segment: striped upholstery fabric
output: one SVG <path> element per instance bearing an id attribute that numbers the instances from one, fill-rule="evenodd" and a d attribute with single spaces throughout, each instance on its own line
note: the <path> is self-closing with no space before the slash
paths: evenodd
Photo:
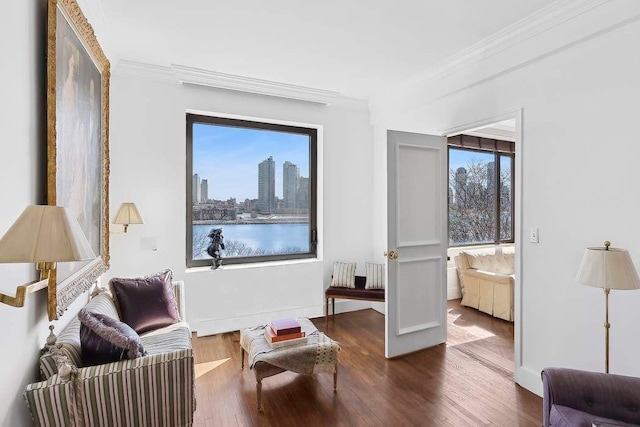
<path id="1" fill-rule="evenodd" d="M 27 385 L 25 396 L 32 413 L 36 426 L 190 426 L 195 408 L 193 354 L 191 348 L 172 352 L 151 355 L 140 358 L 79 369 L 76 378 L 64 384 L 56 374 L 47 381 Z"/>
<path id="2" fill-rule="evenodd" d="M 47 380 L 27 385 L 24 394 L 36 426 L 177 426 L 191 426 L 195 409 L 195 381 L 194 362 L 189 325 L 183 321 L 140 336 L 149 356 L 89 367 L 81 367 L 79 332 L 79 321 L 75 317 L 59 335 L 57 342 L 63 344 L 62 350 L 78 367 L 77 374 L 72 374 L 70 380 L 64 382 L 55 369 L 50 355 L 41 357 L 41 370 L 49 376 Z M 107 293 L 100 293 L 85 306 L 95 312 L 118 318 L 114 303 Z M 184 303 L 182 282 L 174 283 L 177 303 L 181 318 L 184 319 Z"/>
<path id="3" fill-rule="evenodd" d="M 191 333 L 188 324 L 185 322 L 180 322 L 161 329 L 162 333 L 155 333 L 153 332 L 144 334 L 140 337 L 144 348 L 149 355 L 163 353 L 191 348 Z"/>
<path id="4" fill-rule="evenodd" d="M 355 288 L 355 279 L 356 263 L 347 263 L 335 261 L 333 264 L 333 274 L 331 286 L 340 287 Z"/>
<path id="5" fill-rule="evenodd" d="M 76 405 L 75 394 L 72 382 L 61 383 L 56 373 L 49 380 L 26 385 L 25 396 L 36 426 L 77 426 L 81 425 L 77 420 L 76 414 L 73 409 Z"/>
<path id="6" fill-rule="evenodd" d="M 195 405 L 193 393 L 193 381 L 194 375 L 192 349 L 153 355 L 135 359 L 81 369 L 77 379 L 84 424 L 90 426 L 191 426 Z"/>
<path id="7" fill-rule="evenodd" d="M 365 289 L 384 289 L 384 273 L 384 264 L 380 264 L 370 263 L 365 263 L 366 280 Z"/>
<path id="8" fill-rule="evenodd" d="M 56 363 L 51 354 L 47 351 L 46 353 L 41 356 L 39 361 L 41 378 L 42 380 L 46 380 L 50 378 L 57 373 L 57 368 Z"/>

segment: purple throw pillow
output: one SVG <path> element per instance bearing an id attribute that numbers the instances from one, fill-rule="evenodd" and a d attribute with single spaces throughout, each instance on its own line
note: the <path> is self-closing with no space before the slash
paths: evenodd
<path id="1" fill-rule="evenodd" d="M 172 283 L 172 274 L 170 269 L 157 274 L 140 278 L 112 278 L 110 283 L 116 306 L 121 320 L 129 325 L 139 334 L 170 325 L 180 320 L 176 304 Z"/>
<path id="2" fill-rule="evenodd" d="M 108 363 L 126 359 L 133 359 L 147 354 L 137 333 L 128 325 L 106 315 L 92 312 L 82 308 L 78 314 L 80 322 L 80 337 L 83 366 L 90 366 Z"/>

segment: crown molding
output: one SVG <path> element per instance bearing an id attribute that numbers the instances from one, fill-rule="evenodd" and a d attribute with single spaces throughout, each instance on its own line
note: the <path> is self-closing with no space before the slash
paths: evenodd
<path id="1" fill-rule="evenodd" d="M 120 60 L 114 70 L 113 74 L 119 76 L 143 79 L 167 83 L 174 83 L 198 85 L 223 89 L 297 100 L 326 105 L 332 105 L 358 109 L 368 109 L 368 100 L 343 96 L 338 92 L 319 89 L 247 77 L 223 73 L 180 65 L 161 66 L 141 62 L 126 60 Z"/>
<path id="2" fill-rule="evenodd" d="M 460 70 L 474 65 L 521 43 L 591 10 L 611 1 L 612 0 L 558 0 L 546 6 L 521 20 L 514 23 L 486 38 L 464 49 L 422 72 L 416 74 L 398 85 L 394 85 L 382 91 L 381 96 L 400 87 L 412 86 L 418 83 L 425 83 L 446 77 Z"/>
<path id="3" fill-rule="evenodd" d="M 177 84 L 178 82 L 176 74 L 171 67 L 162 66 L 127 60 L 120 60 L 114 68 L 113 75 L 131 78 L 138 78 L 152 81 Z"/>
<path id="4" fill-rule="evenodd" d="M 328 105 L 332 103 L 341 95 L 337 92 L 324 90 L 266 80 L 235 75 L 206 70 L 180 65 L 176 65 L 172 64 L 171 67 L 176 74 L 180 83 L 200 85 L 225 89 L 293 99 Z"/>

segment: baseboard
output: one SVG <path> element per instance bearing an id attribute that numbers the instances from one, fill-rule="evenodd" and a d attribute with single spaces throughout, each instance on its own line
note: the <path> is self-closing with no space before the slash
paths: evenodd
<path id="1" fill-rule="evenodd" d="M 543 389 L 541 377 L 541 373 L 527 367 L 521 366 L 516 369 L 515 376 L 515 382 L 524 388 L 528 390 L 537 395 L 542 397 L 543 393 Z"/>
<path id="2" fill-rule="evenodd" d="M 228 332 L 237 331 L 241 329 L 269 323 L 273 319 L 292 317 L 295 318 L 300 317 L 315 318 L 324 316 L 324 306 L 311 306 L 305 307 L 280 310 L 266 312 L 254 313 L 242 316 L 231 317 L 222 319 L 206 319 L 190 323 L 192 330 L 197 333 L 198 337 Z"/>
<path id="3" fill-rule="evenodd" d="M 462 298 L 460 287 L 458 280 L 457 273 L 455 266 L 447 266 L 447 300 L 458 299 Z"/>
<path id="4" fill-rule="evenodd" d="M 462 298 L 461 292 L 459 286 L 456 285 L 455 287 L 451 287 L 447 288 L 447 300 L 451 300 L 458 299 Z"/>
<path id="5" fill-rule="evenodd" d="M 341 313 L 360 310 L 370 308 L 372 308 L 372 302 L 368 301 L 350 300 L 342 300 L 336 299 L 335 304 L 335 313 Z M 331 302 L 329 302 L 329 313 L 332 313 Z"/>
<path id="6" fill-rule="evenodd" d="M 234 331 L 267 323 L 274 319 L 290 317 L 296 318 L 298 317 L 315 318 L 324 316 L 324 305 L 319 306 L 314 306 L 248 314 L 249 315 L 238 316 L 220 319 L 207 319 L 190 322 L 191 328 L 199 337 Z M 372 308 L 372 303 L 368 301 L 344 300 L 336 300 L 335 307 L 337 313 L 341 313 L 365 309 Z M 331 313 L 331 307 L 329 309 Z"/>

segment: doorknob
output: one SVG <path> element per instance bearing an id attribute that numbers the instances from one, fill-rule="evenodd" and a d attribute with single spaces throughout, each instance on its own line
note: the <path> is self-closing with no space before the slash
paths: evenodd
<path id="1" fill-rule="evenodd" d="M 384 255 L 390 259 L 394 260 L 398 258 L 398 255 L 396 251 L 392 250 L 387 253 L 385 250 Z"/>

